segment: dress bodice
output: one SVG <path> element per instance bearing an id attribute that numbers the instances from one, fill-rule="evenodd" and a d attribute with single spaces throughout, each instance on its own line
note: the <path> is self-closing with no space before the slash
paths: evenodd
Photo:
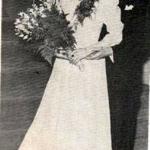
<path id="1" fill-rule="evenodd" d="M 100 0 L 97 2 L 95 2 L 95 7 L 96 9 L 94 14 L 93 12 L 90 18 L 88 18 L 88 17 L 84 19 L 83 25 L 79 24 L 77 29 L 74 35 L 76 39 L 77 43 L 77 47 L 81 47 L 83 48 L 93 44 L 97 43 L 98 39 L 99 39 L 99 35 L 101 31 L 102 24 L 106 24 L 108 33 L 100 42 L 100 46 L 103 47 L 110 47 L 114 46 L 118 44 L 122 41 L 122 35 L 123 25 L 121 21 L 121 13 L 120 9 L 118 5 L 119 4 L 119 0 Z M 51 5 L 54 1 L 58 2 L 59 5 L 64 12 L 68 14 L 67 18 L 70 22 L 72 18 L 73 18 L 75 10 L 77 6 L 80 2 L 80 0 L 47 0 L 50 4 Z"/>
<path id="2" fill-rule="evenodd" d="M 77 29 L 74 34 L 77 43 L 77 47 L 83 48 L 91 45 L 97 42 L 98 41 L 101 28 L 102 24 L 102 17 L 101 12 L 99 8 L 99 2 L 96 2 L 95 7 L 95 13 L 92 13 L 91 17 L 89 18 L 85 18 L 83 25 L 79 24 L 78 23 Z M 68 14 L 67 19 L 67 20 L 71 21 L 74 15 L 75 10 L 77 6 L 80 2 L 79 0 L 61 0 L 60 3 L 61 7 L 66 14 Z"/>
<path id="3" fill-rule="evenodd" d="M 77 43 L 77 47 L 82 48 L 92 45 L 98 42 L 99 37 L 101 30 L 102 25 L 103 23 L 106 24 L 108 33 L 105 37 L 101 42 L 101 46 L 106 47 L 110 47 L 116 45 L 120 43 L 122 39 L 122 35 L 123 25 L 121 21 L 121 14 L 120 9 L 118 6 L 119 0 L 100 0 L 96 2 L 95 3 L 95 12 L 93 13 L 92 14 L 90 18 L 88 18 L 88 17 L 84 19 L 83 25 L 79 24 L 77 30 L 76 30 L 74 35 L 76 39 Z M 80 2 L 80 0 L 59 0 L 59 4 L 60 4 L 62 10 L 67 14 L 68 14 L 67 18 L 70 22 L 71 21 L 74 15 L 75 10 L 77 6 Z"/>

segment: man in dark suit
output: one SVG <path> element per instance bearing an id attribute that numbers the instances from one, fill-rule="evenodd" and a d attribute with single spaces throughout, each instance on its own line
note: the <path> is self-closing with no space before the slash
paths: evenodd
<path id="1" fill-rule="evenodd" d="M 113 150 L 133 150 L 134 146 L 136 130 L 137 120 L 137 115 L 139 111 L 140 107 L 140 98 L 142 90 L 142 78 L 143 64 L 147 59 L 148 55 L 148 51 L 145 45 L 145 27 L 147 11 L 148 4 L 148 0 L 120 0 L 121 16 L 123 24 L 124 22 L 123 40 L 120 45 L 114 47 L 114 58 L 115 62 L 113 65 L 108 59 L 107 64 L 107 70 L 108 80 L 110 99 L 111 114 L 112 124 L 112 128 Z"/>

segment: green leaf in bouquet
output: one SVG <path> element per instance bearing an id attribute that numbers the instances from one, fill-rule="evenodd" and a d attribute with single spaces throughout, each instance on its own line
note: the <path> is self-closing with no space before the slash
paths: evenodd
<path id="1" fill-rule="evenodd" d="M 49 62 L 50 65 L 52 65 L 52 61 L 55 54 L 55 50 L 54 49 L 49 47 L 45 45 L 41 45 L 38 49 L 36 53 L 37 54 L 38 54 L 48 62 Z"/>

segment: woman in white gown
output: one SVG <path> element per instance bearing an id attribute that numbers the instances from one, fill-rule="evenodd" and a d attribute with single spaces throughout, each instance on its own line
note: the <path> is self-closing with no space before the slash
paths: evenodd
<path id="1" fill-rule="evenodd" d="M 112 54 L 111 49 L 104 47 L 110 47 L 120 43 L 122 36 L 122 30 L 123 26 L 120 20 L 120 10 L 118 6 L 118 0 L 101 0 L 95 3 L 96 9 L 96 13 L 93 13 L 91 18 L 85 18 L 83 25 L 79 25 L 74 35 L 77 42 L 77 47 L 76 52 L 74 52 L 72 56 L 74 56 L 73 61 L 77 63 L 78 61 L 84 65 L 82 71 L 75 65 L 71 64 L 68 60 L 57 58 L 55 62 L 51 76 L 46 88 L 40 105 L 36 115 L 19 149 L 20 150 L 112 150 L 111 146 L 110 119 L 109 104 L 107 86 L 105 64 L 105 59 L 101 58 Z M 60 0 L 59 3 L 64 12 L 70 14 L 66 17 L 69 21 L 73 17 L 75 9 L 80 2 L 79 0 Z M 106 35 L 102 41 L 98 42 L 98 40 L 103 22 L 106 24 L 109 34 Z M 86 59 L 87 56 L 95 51 L 99 51 L 91 60 Z"/>

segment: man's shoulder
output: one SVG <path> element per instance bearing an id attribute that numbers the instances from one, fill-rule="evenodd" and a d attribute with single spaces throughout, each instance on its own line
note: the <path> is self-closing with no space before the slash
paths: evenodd
<path id="1" fill-rule="evenodd" d="M 135 0 L 119 0 L 119 8 L 120 6 L 122 16 L 122 20 L 134 17 L 134 18 L 136 17 L 145 16 L 147 12 L 148 2 L 148 0 L 141 0 L 143 1 Z"/>
<path id="2" fill-rule="evenodd" d="M 147 7 L 148 5 L 149 0 L 141 0 L 143 1 L 135 0 L 119 0 L 119 6 L 123 11 L 127 5 L 130 6 L 128 5 L 133 5 L 134 9 L 139 8 Z"/>

